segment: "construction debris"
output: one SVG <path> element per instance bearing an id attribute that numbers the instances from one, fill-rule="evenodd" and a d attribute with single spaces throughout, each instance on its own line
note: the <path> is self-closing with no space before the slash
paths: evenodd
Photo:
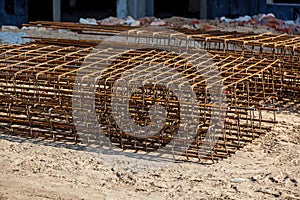
<path id="1" fill-rule="evenodd" d="M 22 38 L 28 36 L 25 33 L 21 32 L 0 32 L 0 39 L 2 44 L 21 44 L 31 41 L 28 39 L 23 39 L 25 38 Z"/>
<path id="2" fill-rule="evenodd" d="M 122 19 L 114 17 L 110 17 L 99 21 L 96 22 L 100 25 L 123 25 L 127 22 L 126 21 L 125 19 Z"/>
<path id="3" fill-rule="evenodd" d="M 227 18 L 223 16 L 218 20 L 215 21 L 213 20 L 203 23 L 203 20 L 185 18 L 183 17 L 173 17 L 164 19 L 160 19 L 155 17 L 147 17 L 135 19 L 129 16 L 128 18 L 120 19 L 115 17 L 111 17 L 101 20 L 96 21 L 94 18 L 91 22 L 84 22 L 84 24 L 90 24 L 113 25 L 117 25 L 140 26 L 165 26 L 175 28 L 183 28 L 199 30 L 204 30 L 219 29 L 223 27 L 217 22 L 234 24 L 238 26 L 247 26 L 251 27 L 255 29 L 259 26 L 264 26 L 268 28 L 276 31 L 279 33 L 285 33 L 297 35 L 300 34 L 300 25 L 297 21 L 297 19 L 294 21 L 284 21 L 275 17 L 275 15 L 271 13 L 267 14 L 258 14 L 251 17 L 247 15 L 243 16 L 233 19 Z"/>
<path id="4" fill-rule="evenodd" d="M 240 26 L 250 26 L 254 28 L 258 26 L 265 26 L 271 29 L 273 29 L 279 32 L 280 33 L 286 33 L 290 34 L 299 35 L 300 33 L 300 24 L 297 23 L 293 21 L 284 21 L 275 17 L 275 15 L 271 13 L 267 14 L 260 14 L 252 16 L 253 17 L 247 16 L 241 17 L 234 19 L 230 19 L 225 17 L 221 17 L 219 21 L 227 23 L 232 23 L 236 24 Z"/>
<path id="5" fill-rule="evenodd" d="M 19 29 L 17 26 L 3 25 L 2 24 L 1 31 L 5 32 L 8 31 L 15 31 Z"/>
<path id="6" fill-rule="evenodd" d="M 85 18 L 80 18 L 79 23 L 83 24 L 96 25 L 97 25 L 97 23 L 96 19 L 91 18 L 83 19 Z"/>

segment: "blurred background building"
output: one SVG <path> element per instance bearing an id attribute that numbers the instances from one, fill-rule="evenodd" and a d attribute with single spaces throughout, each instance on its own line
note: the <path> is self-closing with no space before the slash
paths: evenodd
<path id="1" fill-rule="evenodd" d="M 214 19 L 218 17 L 224 16 L 232 18 L 245 15 L 252 15 L 260 13 L 274 13 L 278 18 L 285 19 L 293 19 L 295 10 L 300 4 L 300 0 L 0 0 L 0 25 L 6 24 L 19 26 L 23 23 L 27 23 L 30 21 L 44 20 L 51 21 L 78 21 L 80 17 L 101 19 L 110 16 L 115 16 L 122 17 L 131 16 L 135 18 L 147 16 L 154 16 L 162 18 L 174 16 L 178 16 L 202 19 Z"/>

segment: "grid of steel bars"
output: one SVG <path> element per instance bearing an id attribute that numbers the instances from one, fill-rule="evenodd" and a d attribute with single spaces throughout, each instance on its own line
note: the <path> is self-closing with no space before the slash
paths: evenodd
<path id="1" fill-rule="evenodd" d="M 281 77 L 281 81 L 284 87 L 283 91 L 280 93 L 279 98 L 284 100 L 286 103 L 292 97 L 291 101 L 299 101 L 299 90 L 300 84 L 299 69 L 300 71 L 299 62 L 299 53 L 300 37 L 283 34 L 276 35 L 271 33 L 263 33 L 259 34 L 255 33 L 241 33 L 235 32 L 213 31 L 194 30 L 182 29 L 172 29 L 174 30 L 187 35 L 192 39 L 201 44 L 201 48 L 205 49 L 205 50 L 226 52 L 231 55 L 235 54 L 238 56 L 242 55 L 246 56 L 253 56 L 260 58 L 281 59 L 283 62 L 280 69 L 284 71 L 277 72 Z M 136 29 L 136 27 L 122 26 L 94 25 L 89 25 L 66 22 L 58 22 L 39 21 L 35 22 L 31 22 L 23 25 L 27 27 L 43 27 L 53 29 L 64 29 L 74 31 L 80 34 L 87 34 L 110 35 L 119 34 L 128 31 Z M 80 43 L 82 44 L 87 43 L 90 45 L 96 44 L 90 41 Z M 59 41 L 65 44 L 69 41 Z"/>
<path id="2" fill-rule="evenodd" d="M 185 59 L 177 55 L 164 50 L 151 49 L 130 50 L 125 53 L 115 48 L 105 48 L 97 51 L 92 47 L 82 48 L 70 46 L 62 46 L 34 44 L 17 46 L 4 46 L 0 49 L 1 69 L 0 83 L 1 95 L 1 126 L 6 133 L 19 135 L 27 137 L 39 137 L 52 138 L 56 141 L 75 142 L 80 143 L 80 137 L 76 132 L 72 115 L 72 97 L 75 78 L 80 67 L 85 60 L 92 55 L 97 59 L 98 64 L 106 64 L 109 57 L 112 62 L 97 84 L 96 99 L 95 103 L 100 125 L 112 143 L 124 149 L 150 152 L 160 148 L 171 142 L 180 126 L 180 120 L 178 107 L 179 102 L 174 93 L 161 86 L 145 85 L 132 95 L 129 107 L 132 119 L 142 127 L 150 123 L 147 111 L 151 105 L 158 104 L 167 109 L 167 117 L 164 128 L 158 134 L 147 137 L 134 137 L 132 133 L 124 132 L 113 121 L 111 114 L 111 100 L 113 84 L 121 74 L 128 70 L 137 75 L 141 73 L 137 68 L 148 63 L 162 63 L 165 67 L 174 69 L 184 75 L 192 86 L 198 97 L 200 112 L 195 114 L 200 116 L 201 122 L 198 126 L 197 135 L 191 140 L 185 141 L 188 145 L 185 152 L 164 152 L 168 154 L 176 154 L 188 159 L 197 158 L 213 160 L 221 158 L 225 158 L 255 138 L 269 130 L 268 124 L 275 123 L 275 119 L 265 119 L 263 115 L 264 110 L 275 112 L 275 104 L 277 88 L 275 86 L 274 70 L 280 67 L 280 60 L 275 60 L 230 56 L 221 53 L 209 56 L 198 57 L 198 53 L 189 57 L 203 64 L 212 60 L 215 65 L 207 65 L 202 74 L 194 65 L 187 65 Z M 207 131 L 211 129 L 209 120 L 213 117 L 212 112 L 215 108 L 205 90 L 218 82 L 207 84 L 211 76 L 204 77 L 204 72 L 222 77 L 222 92 L 227 98 L 227 107 L 224 127 L 214 130 L 219 135 L 218 139 L 209 155 L 202 155 L 200 150 L 204 143 L 204 138 Z M 87 146 L 100 142 L 90 140 Z"/>
<path id="3" fill-rule="evenodd" d="M 4 133 L 29 137 L 52 138 L 55 142 L 72 143 L 88 146 L 92 146 L 99 143 L 99 138 L 91 137 L 87 143 L 82 143 L 81 135 L 77 133 L 73 115 L 72 101 L 75 78 L 83 63 L 88 64 L 87 60 L 93 64 L 93 59 L 108 68 L 96 85 L 95 104 L 99 124 L 106 137 L 115 145 L 125 150 L 133 150 L 137 152 L 153 152 L 175 141 L 177 132 L 181 128 L 180 101 L 172 91 L 160 85 L 143 85 L 130 98 L 129 109 L 132 120 L 141 127 L 151 124 L 149 113 L 150 107 L 156 104 L 167 110 L 165 125 L 157 134 L 140 137 L 127 131 L 122 130 L 114 120 L 112 113 L 111 100 L 113 96 L 114 84 L 127 70 L 139 77 L 141 70 L 148 71 L 147 64 L 162 64 L 166 69 L 162 68 L 167 78 L 169 69 L 173 69 L 182 74 L 188 81 L 197 95 L 199 111 L 192 113 L 200 117 L 200 121 L 197 125 L 197 135 L 182 142 L 187 144 L 184 152 L 174 150 L 163 153 L 181 156 L 182 159 L 215 160 L 228 157 L 249 142 L 270 130 L 271 124 L 276 123 L 275 113 L 278 105 L 282 100 L 290 102 L 299 99 L 300 81 L 299 53 L 300 37 L 296 36 L 280 35 L 273 35 L 269 33 L 257 34 L 214 31 L 209 32 L 182 30 L 176 30 L 185 34 L 182 39 L 197 43 L 199 49 L 205 49 L 209 56 L 205 55 L 191 54 L 189 58 L 206 66 L 200 70 L 196 67 L 188 64 L 185 58 L 166 50 L 161 50 L 159 45 L 152 49 L 144 49 L 134 50 L 133 46 L 126 44 L 127 51 L 118 49 L 120 44 L 109 43 L 102 49 L 95 48 L 97 41 L 79 41 L 55 39 L 41 39 L 40 42 L 22 45 L 0 45 L 0 101 L 1 105 L 0 114 L 1 129 Z M 222 109 L 211 104 L 211 98 L 206 89 L 218 85 L 220 81 L 209 82 L 211 75 L 221 77 L 222 87 L 218 88 L 226 97 L 226 114 L 224 123 L 222 127 L 212 127 L 210 121 L 214 118 L 213 111 Z M 140 30 L 132 30 L 128 27 L 96 27 L 90 27 L 83 25 L 76 25 L 76 30 L 95 31 L 104 35 L 111 32 L 114 34 L 129 30 L 125 33 L 135 38 Z M 209 153 L 200 150 L 208 143 L 205 139 L 207 133 L 213 129 L 218 139 L 213 145 Z M 145 36 L 155 38 L 166 37 L 168 31 L 149 33 L 142 31 Z M 49 28 L 65 28 L 60 24 L 51 24 Z M 88 129 L 88 125 L 83 122 L 82 127 Z M 189 128 L 184 126 L 185 132 L 189 133 Z M 74 24 L 68 24 L 68 30 Z"/>

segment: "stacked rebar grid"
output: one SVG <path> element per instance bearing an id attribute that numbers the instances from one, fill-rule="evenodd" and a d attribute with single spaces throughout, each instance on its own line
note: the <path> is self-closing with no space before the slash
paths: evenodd
<path id="1" fill-rule="evenodd" d="M 271 125 L 275 123 L 276 101 L 281 94 L 290 95 L 299 89 L 298 44 L 298 38 L 284 35 L 225 33 L 217 32 L 183 35 L 179 34 L 180 38 L 185 37 L 186 41 L 197 43 L 199 49 L 206 49 L 202 55 L 192 49 L 187 56 L 183 51 L 176 52 L 165 47 L 166 32 L 153 34 L 144 31 L 138 38 L 157 39 L 164 38 L 152 48 L 135 48 L 133 44 L 110 40 L 102 43 L 101 47 L 86 47 L 87 43 L 79 47 L 69 46 L 73 41 L 63 41 L 60 46 L 47 44 L 5 45 L 0 47 L 0 99 L 1 106 L 0 115 L 1 127 L 6 133 L 28 137 L 52 138 L 56 141 L 69 142 L 96 148 L 101 143 L 99 133 L 91 131 L 89 119 L 74 114 L 74 89 L 78 83 L 78 74 L 82 73 L 88 81 L 90 76 L 96 81 L 92 82 L 95 93 L 91 96 L 84 93 L 81 97 L 87 99 L 91 97 L 97 118 L 98 128 L 113 145 L 129 151 L 152 153 L 159 150 L 162 155 L 176 155 L 176 158 L 203 160 L 216 160 L 227 157 L 249 142 L 270 130 Z M 189 84 L 196 95 L 196 109 L 182 112 L 181 108 L 189 108 L 190 104 L 182 99 L 191 99 L 192 95 L 184 90 L 169 89 L 172 83 L 180 83 L 184 80 Z M 147 131 L 132 132 L 126 125 L 133 122 L 141 131 L 155 122 L 162 122 L 162 128 L 155 132 Z M 128 103 L 129 118 L 118 119 L 118 109 L 112 107 Z M 133 79 L 142 84 L 136 86 L 128 97 L 126 85 L 119 84 L 128 79 Z M 82 103 L 77 109 L 88 113 L 91 107 Z M 220 113 L 224 115 L 220 125 L 212 123 Z M 128 31 L 125 38 L 137 38 L 136 31 Z M 221 104 L 215 104 L 214 93 L 223 98 Z M 183 148 L 163 149 L 170 146 L 183 143 Z M 157 119 L 151 117 L 152 108 L 156 109 Z M 148 73 L 161 79 L 151 79 L 144 75 Z M 125 113 L 120 110 L 120 116 Z M 124 101 L 123 94 L 128 100 Z M 166 120 L 161 120 L 163 115 Z M 184 135 L 177 137 L 179 133 Z"/>

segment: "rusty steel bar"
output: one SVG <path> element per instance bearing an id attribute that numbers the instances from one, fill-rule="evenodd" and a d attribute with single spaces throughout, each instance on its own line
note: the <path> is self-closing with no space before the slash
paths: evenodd
<path id="1" fill-rule="evenodd" d="M 181 56 L 165 50 L 152 49 L 129 50 L 125 53 L 111 44 L 100 50 L 93 47 L 85 47 L 63 46 L 69 41 L 65 41 L 62 46 L 38 44 L 17 45 L 7 46 L 0 49 L 1 69 L 0 78 L 0 122 L 4 132 L 25 137 L 37 137 L 52 138 L 56 141 L 81 143 L 81 136 L 77 134 L 72 113 L 72 98 L 75 79 L 78 71 L 87 66 L 93 66 L 96 61 L 98 66 L 106 66 L 105 72 L 101 74 L 101 80 L 96 84 L 95 107 L 100 125 L 111 142 L 125 150 L 131 150 L 149 152 L 156 150 L 173 141 L 180 124 L 179 101 L 175 94 L 164 87 L 152 85 L 141 86 L 130 98 L 129 110 L 135 123 L 144 126 L 151 122 L 146 112 L 154 103 L 166 108 L 167 112 L 165 126 L 159 133 L 145 137 L 135 137 L 133 133 L 124 132 L 115 124 L 112 114 L 111 99 L 113 95 L 114 84 L 124 72 L 130 70 L 133 77 L 138 78 L 142 72 L 147 73 L 148 70 L 153 70 L 149 64 L 161 64 L 166 77 L 172 76 L 169 69 L 174 69 L 184 75 L 197 95 L 199 111 L 188 114 L 199 116 L 202 123 L 196 124 L 198 128 L 196 137 L 182 141 L 174 141 L 188 143 L 189 145 L 185 152 L 169 151 L 163 153 L 181 156 L 184 159 L 194 159 L 214 160 L 227 157 L 271 128 L 268 124 L 276 123 L 275 119 L 263 118 L 266 111 L 274 113 L 278 89 L 274 81 L 274 70 L 280 68 L 280 60 L 259 59 L 254 57 L 232 56 L 222 53 L 209 55 L 190 54 L 189 59 L 206 67 L 199 67 L 187 64 L 185 59 Z M 220 90 L 227 98 L 226 114 L 224 126 L 216 127 L 210 125 L 210 120 L 216 117 L 213 111 L 219 112 L 221 108 L 212 104 L 207 90 Z M 213 130 L 218 136 L 218 140 L 214 145 L 209 155 L 199 150 L 206 142 L 204 138 L 208 130 Z M 90 146 L 99 143 L 98 138 L 90 138 L 89 143 L 80 144 Z M 96 67 L 92 73 L 86 73 L 86 77 L 94 77 L 98 72 Z M 222 76 L 222 83 L 215 81 L 214 76 Z M 83 121 L 81 125 L 87 129 L 90 128 Z M 185 130 L 189 131 L 189 127 L 184 127 Z M 176 82 L 176 76 L 172 81 Z M 110 66 L 106 65 L 109 60 Z M 223 87 L 218 87 L 219 83 Z"/>

